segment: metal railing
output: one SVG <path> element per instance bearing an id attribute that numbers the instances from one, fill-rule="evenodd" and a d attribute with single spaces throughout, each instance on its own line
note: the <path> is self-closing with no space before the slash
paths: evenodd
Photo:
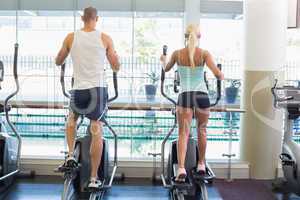
<path id="1" fill-rule="evenodd" d="M 112 126 L 119 134 L 120 140 L 124 139 L 137 140 L 141 143 L 144 141 L 161 140 L 173 123 L 173 117 L 170 112 L 160 111 L 155 111 L 155 117 L 145 111 L 109 111 L 108 116 L 108 120 Z M 64 127 L 66 111 L 46 110 L 27 109 L 25 113 L 20 109 L 11 111 L 12 119 L 22 136 L 29 137 L 48 137 L 64 138 Z M 144 84 L 151 82 L 147 77 L 146 73 L 153 71 L 160 75 L 161 66 L 158 58 L 151 58 L 147 59 L 127 57 L 121 57 L 121 69 L 118 74 L 119 82 L 119 98 L 145 97 Z M 43 81 L 46 80 L 49 87 L 48 94 L 58 94 L 62 96 L 59 86 L 59 74 L 60 68 L 54 65 L 54 56 L 19 56 L 19 74 L 20 79 L 29 77 L 34 79 L 39 78 Z M 222 134 L 228 127 L 229 117 L 224 114 L 218 113 L 213 113 L 209 121 L 208 130 L 208 140 L 220 143 L 226 143 L 229 136 Z M 224 75 L 227 79 L 224 84 L 225 88 L 232 79 L 240 79 L 242 71 L 241 65 L 239 60 L 228 60 L 217 57 L 216 63 L 222 63 Z M 297 63 L 293 61 L 288 61 L 284 67 L 285 72 L 285 79 L 294 82 L 300 80 L 300 67 L 297 67 Z M 13 56 L 0 55 L 0 60 L 4 62 L 6 76 L 13 76 L 12 70 L 13 60 Z M 166 76 L 165 91 L 172 93 L 173 87 L 173 77 L 174 73 L 168 73 Z M 72 63 L 68 59 L 67 64 L 66 76 L 67 88 L 70 88 L 72 71 L 71 66 Z M 240 118 L 237 114 L 234 120 L 235 124 L 234 129 L 239 130 Z M 85 133 L 87 122 L 86 120 L 78 133 Z M 294 128 L 295 132 L 300 132 L 300 123 L 298 120 Z M 108 78 L 106 79 L 110 80 L 111 72 L 107 62 L 106 64 Z M 295 140 L 300 143 L 300 135 L 295 135 Z M 232 140 L 239 142 L 239 133 Z M 109 139 L 108 130 L 105 130 L 105 134 Z M 238 105 L 240 94 L 238 94 L 237 101 Z M 39 94 L 40 90 L 35 92 Z"/>

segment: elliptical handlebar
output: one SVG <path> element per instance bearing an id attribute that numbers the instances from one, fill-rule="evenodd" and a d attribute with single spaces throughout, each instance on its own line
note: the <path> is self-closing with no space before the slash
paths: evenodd
<path id="1" fill-rule="evenodd" d="M 5 110 L 6 119 L 9 125 L 18 139 L 21 139 L 20 136 L 15 127 L 12 123 L 9 118 L 9 114 L 8 113 L 10 109 L 9 105 L 8 104 L 9 100 L 15 96 L 19 91 L 20 87 L 18 77 L 18 72 L 17 68 L 18 62 L 18 43 L 16 43 L 14 49 L 14 55 L 13 70 L 13 74 L 16 86 L 16 87 L 15 91 L 6 98 L 4 102 L 4 112 Z"/>
<path id="2" fill-rule="evenodd" d="M 4 78 L 4 68 L 3 63 L 4 62 L 0 61 L 0 82 L 2 82 Z"/>
<path id="3" fill-rule="evenodd" d="M 19 45 L 20 44 L 16 43 L 14 49 L 14 56 L 13 71 L 14 79 L 18 81 L 18 71 L 17 67 L 18 61 L 18 51 Z M 17 92 L 19 89 L 19 87 L 17 87 Z"/>
<path id="4" fill-rule="evenodd" d="M 164 89 L 165 73 L 164 69 L 162 66 L 161 75 L 161 94 L 172 103 L 175 105 L 176 105 L 176 101 L 174 100 L 165 93 Z M 168 49 L 167 45 L 164 45 L 163 48 L 163 55 L 165 56 L 167 55 L 167 51 Z"/>
<path id="5" fill-rule="evenodd" d="M 10 121 L 9 114 L 10 107 L 8 104 L 10 99 L 14 97 L 19 91 L 20 87 L 18 77 L 18 69 L 17 71 L 18 65 L 18 48 L 19 46 L 17 42 L 14 47 L 14 55 L 13 70 L 13 74 L 16 86 L 16 88 L 14 92 L 12 93 L 5 99 L 4 104 L 5 117 L 7 122 L 13 133 L 16 137 L 18 141 L 17 163 L 17 169 L 14 171 L 1 177 L 0 176 L 0 181 L 1 181 L 14 175 L 20 172 L 20 161 L 21 151 L 22 141 L 21 137 L 16 128 L 14 124 Z"/>
<path id="6" fill-rule="evenodd" d="M 1 86 L 2 81 L 3 83 L 4 77 L 4 68 L 3 63 L 0 59 L 0 90 L 2 89 Z"/>
<path id="7" fill-rule="evenodd" d="M 175 100 L 174 100 L 165 93 L 164 88 L 165 74 L 165 72 L 163 68 L 162 67 L 161 74 L 161 94 L 172 103 L 175 105 L 176 105 L 176 104 Z"/>
<path id="8" fill-rule="evenodd" d="M 214 103 L 210 104 L 210 107 L 212 107 L 218 104 L 218 103 L 221 98 L 221 88 L 222 90 L 221 80 L 219 79 L 217 79 L 217 95 L 216 99 Z M 221 64 L 217 64 L 217 66 L 221 72 L 222 69 L 222 65 Z M 207 85 L 208 87 L 208 82 Z"/>
<path id="9" fill-rule="evenodd" d="M 62 91 L 65 97 L 69 99 L 70 97 L 70 95 L 66 92 L 65 85 L 65 69 L 66 65 L 64 62 L 61 66 L 60 80 Z"/>
<path id="10" fill-rule="evenodd" d="M 111 102 L 118 98 L 118 85 L 117 76 L 117 72 L 113 72 L 113 82 L 115 94 L 113 97 L 108 99 L 108 102 Z"/>
<path id="11" fill-rule="evenodd" d="M 279 97 L 276 93 L 276 91 L 282 89 L 280 90 L 287 89 L 288 86 L 282 87 L 277 87 L 278 80 L 276 78 L 275 81 L 274 85 L 271 89 L 271 92 L 274 98 L 274 104 L 273 104 L 275 108 L 278 108 L 278 103 L 283 102 L 289 103 L 287 102 L 294 99 L 294 97 L 292 96 Z"/>

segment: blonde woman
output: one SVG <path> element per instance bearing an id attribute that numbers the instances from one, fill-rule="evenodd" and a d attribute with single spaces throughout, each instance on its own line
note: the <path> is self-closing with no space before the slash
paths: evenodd
<path id="1" fill-rule="evenodd" d="M 181 85 L 177 105 L 177 115 L 179 128 L 178 149 L 177 156 L 178 154 L 178 169 L 176 181 L 180 182 L 184 182 L 186 177 L 185 162 L 187 143 L 190 132 L 190 126 L 192 121 L 194 110 L 195 112 L 195 117 L 197 121 L 197 128 L 199 152 L 199 160 L 197 166 L 197 172 L 201 175 L 205 174 L 206 131 L 210 109 L 209 111 L 210 103 L 208 93 L 204 78 L 204 66 L 206 65 L 218 79 L 224 80 L 224 75 L 218 68 L 214 62 L 210 53 L 206 50 L 199 48 L 199 40 L 201 36 L 199 26 L 195 24 L 191 24 L 186 28 L 185 37 L 185 48 L 177 50 L 173 53 L 168 63 L 166 63 L 166 56 L 162 55 L 161 60 L 164 66 L 164 70 L 167 72 L 171 70 L 174 65 L 177 64 L 177 69 L 179 74 Z"/>

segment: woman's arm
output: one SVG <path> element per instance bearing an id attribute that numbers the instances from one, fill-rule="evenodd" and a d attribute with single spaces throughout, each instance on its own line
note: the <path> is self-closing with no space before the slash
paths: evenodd
<path id="1" fill-rule="evenodd" d="M 216 65 L 213 60 L 212 55 L 207 51 L 205 51 L 204 54 L 204 58 L 205 62 L 208 67 L 212 72 L 218 79 L 222 80 L 224 79 L 224 75 L 221 71 Z"/>
<path id="2" fill-rule="evenodd" d="M 169 62 L 166 64 L 166 56 L 164 55 L 161 56 L 160 60 L 162 61 L 164 70 L 166 72 L 170 71 L 172 69 L 176 62 L 177 51 L 173 52 L 173 53 Z"/>

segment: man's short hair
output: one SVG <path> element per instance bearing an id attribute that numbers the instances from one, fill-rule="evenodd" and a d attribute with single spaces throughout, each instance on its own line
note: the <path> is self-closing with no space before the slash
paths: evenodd
<path id="1" fill-rule="evenodd" d="M 84 9 L 83 18 L 84 22 L 87 22 L 91 20 L 95 20 L 97 17 L 97 9 L 93 7 L 88 7 Z"/>

